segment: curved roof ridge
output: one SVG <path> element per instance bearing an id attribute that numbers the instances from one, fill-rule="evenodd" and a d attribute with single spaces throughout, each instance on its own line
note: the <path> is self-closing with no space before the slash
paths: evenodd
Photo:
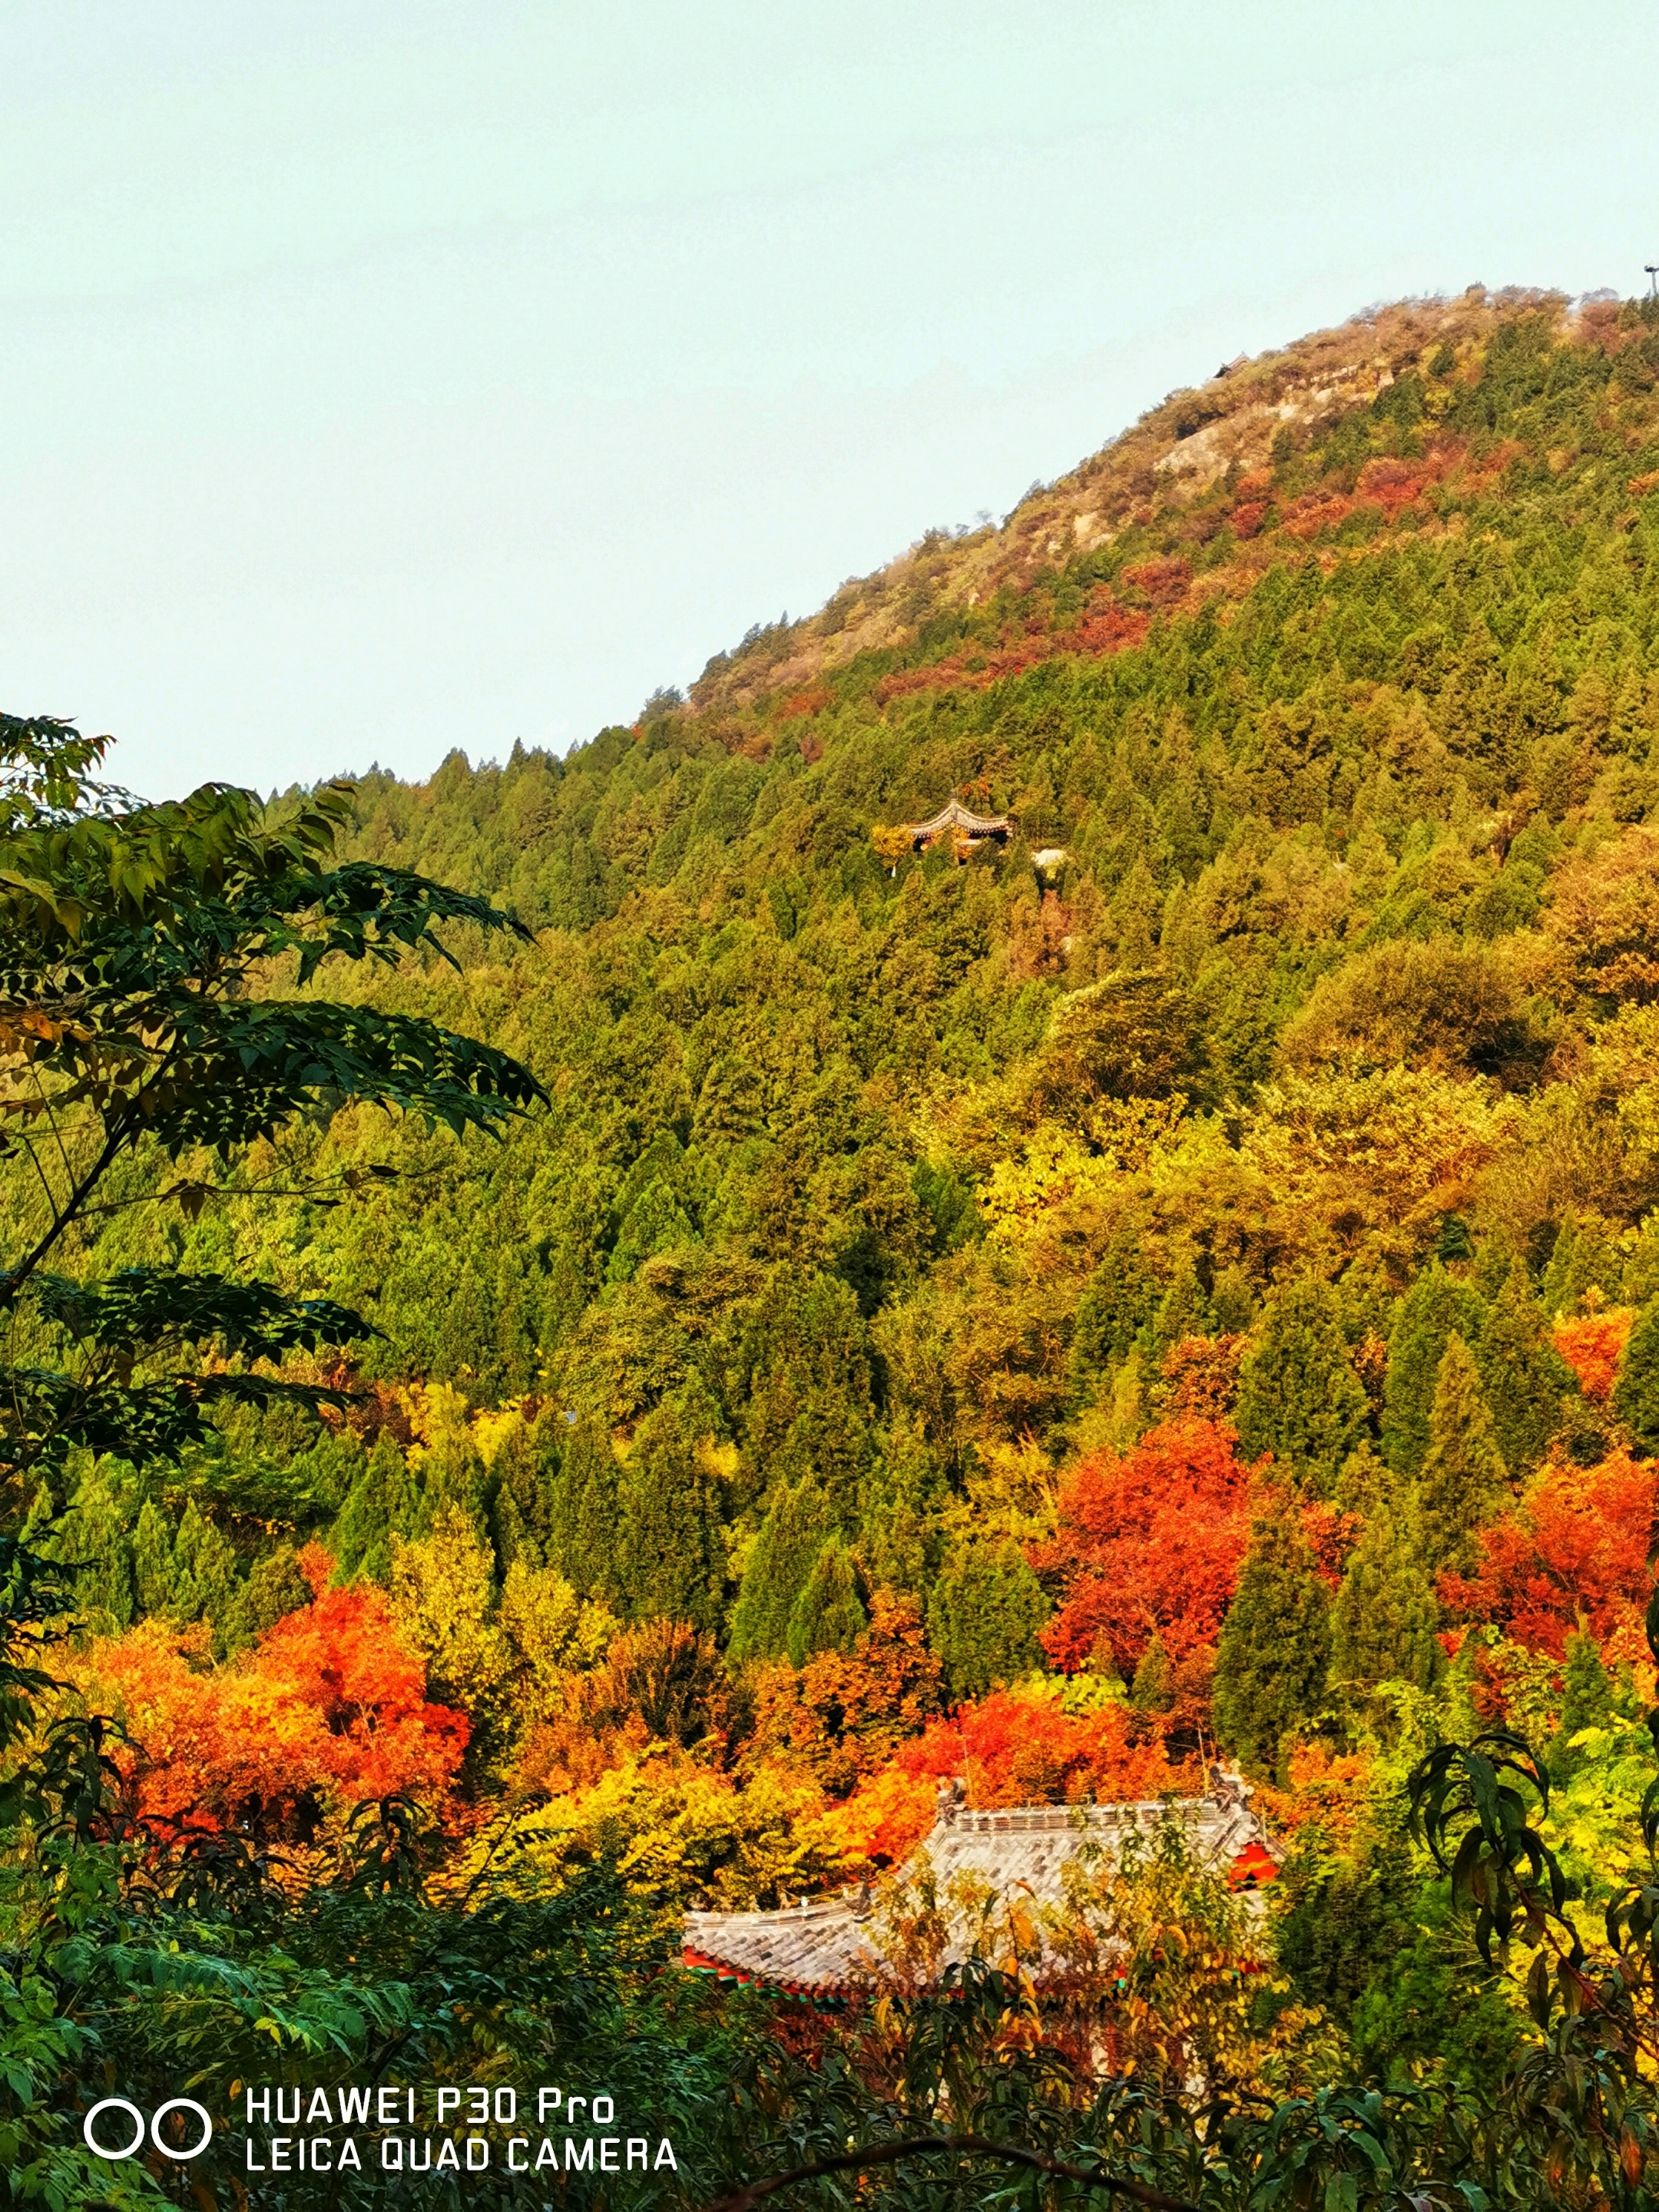
<path id="1" fill-rule="evenodd" d="M 1007 815 L 980 816 L 966 807 L 953 793 L 940 811 L 928 821 L 913 825 L 911 834 L 917 839 L 932 838 L 951 828 L 960 828 L 970 835 L 987 836 L 1006 832 L 1012 826 L 1012 817 Z"/>

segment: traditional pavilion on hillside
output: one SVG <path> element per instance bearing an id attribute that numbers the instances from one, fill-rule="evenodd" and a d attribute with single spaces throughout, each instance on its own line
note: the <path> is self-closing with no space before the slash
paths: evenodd
<path id="1" fill-rule="evenodd" d="M 988 842 L 1005 848 L 1016 828 L 1012 816 L 979 816 L 969 810 L 953 794 L 939 813 L 925 823 L 909 825 L 908 831 L 913 851 L 922 851 L 943 837 L 951 836 L 959 855 Z"/>
<path id="2" fill-rule="evenodd" d="M 1064 1901 L 1066 1869 L 1081 1855 L 1111 1856 L 1129 1832 L 1152 1832 L 1171 1817 L 1182 1823 L 1199 1863 L 1225 1872 L 1235 1887 L 1255 1887 L 1275 1878 L 1277 1862 L 1249 1803 L 1251 1790 L 1236 1776 L 1216 1768 L 1205 1797 L 1146 1802 L 969 1810 L 961 1805 L 961 1783 L 941 1784 L 935 1826 L 895 1878 L 900 1884 L 917 1877 L 924 1857 L 943 1899 L 954 1878 L 966 1875 L 1001 1898 L 1057 1907 Z M 774 1911 L 688 1912 L 684 1924 L 686 1966 L 811 1999 L 843 1998 L 879 1983 L 884 1974 L 872 1893 L 867 1882 L 855 1890 Z M 969 1917 L 963 1912 L 947 1939 L 941 1966 L 962 1961 L 972 1942 Z"/>
<path id="3" fill-rule="evenodd" d="M 871 833 L 872 846 L 893 872 L 900 860 L 948 838 L 959 865 L 986 845 L 1005 848 L 1018 828 L 1012 816 L 980 816 L 969 810 L 954 793 L 939 812 L 927 822 L 890 827 L 874 825 Z"/>

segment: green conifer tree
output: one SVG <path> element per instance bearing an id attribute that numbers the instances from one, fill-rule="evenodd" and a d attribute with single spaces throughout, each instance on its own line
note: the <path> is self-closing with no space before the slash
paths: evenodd
<path id="1" fill-rule="evenodd" d="M 292 1545 L 283 1545 L 256 1560 L 227 1608 L 216 1645 L 222 1656 L 250 1646 L 276 1622 L 311 1605 L 313 1596 Z"/>
<path id="2" fill-rule="evenodd" d="M 1389 1338 L 1389 1353 L 1384 1388 L 1382 1437 L 1383 1458 L 1397 1476 L 1415 1476 L 1429 1448 L 1431 1421 L 1437 1376 L 1448 1339 L 1455 1331 L 1467 1344 L 1478 1340 L 1486 1319 L 1485 1304 L 1474 1291 L 1454 1281 L 1437 1262 L 1424 1270 L 1401 1303 Z"/>
<path id="3" fill-rule="evenodd" d="M 645 1260 L 656 1253 L 696 1241 L 696 1231 L 675 1188 L 666 1180 L 658 1179 L 648 1183 L 629 1207 L 606 1264 L 606 1281 L 615 1285 L 629 1281 Z"/>
<path id="4" fill-rule="evenodd" d="M 1042 1665 L 1042 1652 L 1037 1638 L 1053 1608 L 1018 1543 L 970 1537 L 952 1548 L 934 1585 L 927 1608 L 927 1641 L 943 1666 L 951 1692 L 958 1699 L 979 1698 L 998 1685 L 1015 1681 Z"/>
<path id="5" fill-rule="evenodd" d="M 874 1586 L 915 1594 L 924 1591 L 933 1580 L 942 1546 L 939 1530 L 939 1508 L 945 1490 L 944 1477 L 918 1421 L 897 1420 L 880 1436 L 878 1452 L 866 1479 L 859 1516 L 860 1549 Z"/>
<path id="6" fill-rule="evenodd" d="M 428 1450 L 421 1462 L 413 1535 L 417 1539 L 428 1536 L 446 1516 L 457 1512 L 481 1534 L 487 1522 L 489 1501 L 492 1488 L 489 1472 L 475 1444 L 447 1439 L 439 1449 Z"/>
<path id="7" fill-rule="evenodd" d="M 496 1334 L 493 1267 L 487 1280 L 475 1256 L 469 1252 L 457 1266 L 452 1255 L 441 1298 L 421 1310 L 421 1326 L 429 1346 L 428 1358 L 430 1380 L 465 1384 L 480 1382 L 487 1393 L 491 1384 Z"/>
<path id="8" fill-rule="evenodd" d="M 1560 1227 L 1540 1282 L 1540 1299 L 1546 1313 L 1553 1316 L 1575 1310 L 1587 1289 L 1600 1289 L 1607 1297 L 1616 1296 L 1625 1262 L 1616 1245 L 1599 1226 L 1571 1215 Z"/>
<path id="9" fill-rule="evenodd" d="M 1150 1325 L 1151 1347 L 1159 1354 L 1187 1337 L 1213 1334 L 1216 1326 L 1214 1310 L 1190 1259 L 1180 1267 L 1158 1304 Z"/>
<path id="10" fill-rule="evenodd" d="M 1498 1298 L 1515 1269 L 1522 1266 L 1513 1243 L 1501 1232 L 1481 1242 L 1468 1281 L 1489 1306 Z"/>
<path id="11" fill-rule="evenodd" d="M 809 1481 L 776 1491 L 757 1534 L 744 1572 L 732 1620 L 728 1654 L 734 1662 L 780 1658 L 787 1652 L 790 1618 L 819 1553 L 833 1530 L 829 1502 L 817 1486 Z"/>
<path id="12" fill-rule="evenodd" d="M 1626 1253 L 1619 1290 L 1620 1303 L 1637 1308 L 1659 1298 L 1659 1209 L 1649 1212 Z"/>
<path id="13" fill-rule="evenodd" d="M 1428 1692 L 1443 1678 L 1447 1662 L 1437 1635 L 1441 1613 L 1418 1548 L 1409 1518 L 1402 1519 L 1388 1507 L 1372 1512 L 1358 1546 L 1350 1556 L 1332 1612 L 1332 1681 L 1367 1692 L 1383 1680 L 1401 1680 Z"/>
<path id="14" fill-rule="evenodd" d="M 544 1416 L 534 1428 L 519 1428 L 507 1436 L 491 1468 L 492 1492 L 489 1502 L 489 1522 L 499 1573 L 502 1577 L 516 1560 L 532 1571 L 545 1565 L 550 1528 L 550 1503 L 559 1469 L 557 1424 Z"/>
<path id="15" fill-rule="evenodd" d="M 53 1556 L 77 1569 L 75 1585 L 77 1606 L 100 1629 L 125 1630 L 138 1616 L 130 1510 L 113 1488 L 105 1463 L 89 1468 L 80 1481 L 49 1547 Z"/>
<path id="16" fill-rule="evenodd" d="M 608 1228 L 613 1248 L 635 1205 L 648 1190 L 659 1187 L 676 1193 L 683 1188 L 685 1172 L 685 1152 L 674 1128 L 659 1127 L 623 1175 L 610 1203 Z"/>
<path id="17" fill-rule="evenodd" d="M 389 1431 L 381 1429 L 362 1471 L 352 1486 L 330 1533 L 329 1546 L 336 1559 L 335 1581 L 342 1584 L 367 1580 L 389 1588 L 392 1576 L 392 1540 L 394 1534 L 406 1538 L 413 1534 L 419 1512 L 418 1493 L 404 1455 Z"/>
<path id="18" fill-rule="evenodd" d="M 874 1440 L 863 1409 L 839 1391 L 814 1389 L 801 1406 L 773 1463 L 774 1476 L 788 1483 L 815 1480 L 830 1500 L 837 1521 L 850 1525 L 856 1517 L 860 1498 L 866 1492 L 874 1459 Z"/>
<path id="19" fill-rule="evenodd" d="M 544 1554 L 530 1528 L 518 1494 L 509 1480 L 499 1480 L 489 1503 L 489 1534 L 498 1575 L 504 1576 L 509 1567 L 517 1561 L 532 1571 L 544 1564 Z"/>
<path id="20" fill-rule="evenodd" d="M 1550 1340 L 1543 1313 L 1531 1294 L 1523 1267 L 1513 1264 L 1489 1310 L 1484 1327 L 1471 1347 L 1500 1452 L 1510 1475 L 1518 1480 L 1539 1466 L 1549 1441 L 1561 1424 L 1563 1398 L 1576 1391 L 1576 1378 Z"/>
<path id="21" fill-rule="evenodd" d="M 1074 1319 L 1071 1352 L 1070 1383 L 1073 1398 L 1079 1406 L 1092 1402 L 1103 1376 L 1127 1353 L 1141 1328 L 1153 1317 L 1162 1296 L 1156 1275 L 1148 1263 L 1144 1224 L 1131 1221 L 1115 1232 L 1079 1302 Z"/>
<path id="22" fill-rule="evenodd" d="M 633 1620 L 672 1620 L 713 1632 L 723 1613 L 725 1566 L 720 1483 L 712 1462 L 720 1415 L 708 1390 L 695 1374 L 683 1389 L 640 1423 L 617 1483 L 617 1538 L 612 1569 L 623 1612 Z"/>
<path id="23" fill-rule="evenodd" d="M 1617 1687 L 1603 1661 L 1594 1637 L 1576 1631 L 1567 1635 L 1562 1681 L 1562 1701 L 1557 1728 L 1548 1747 L 1547 1762 L 1552 1778 L 1563 1782 L 1586 1762 L 1585 1750 L 1573 1747 L 1573 1738 L 1587 1729 L 1607 1727 L 1615 1716 Z"/>
<path id="24" fill-rule="evenodd" d="M 815 1480 L 832 1502 L 837 1523 L 853 1527 L 875 1456 L 869 1332 L 849 1285 L 820 1273 L 793 1285 L 781 1282 L 754 1326 L 748 1350 L 753 1377 L 744 1416 L 750 1463 L 763 1470 L 768 1485 Z"/>
<path id="25" fill-rule="evenodd" d="M 1442 1357 L 1431 1413 L 1429 1444 L 1416 1485 L 1417 1537 L 1425 1565 L 1431 1573 L 1472 1565 L 1474 1555 L 1474 1533 L 1508 1496 L 1507 1474 L 1472 1356 L 1461 1335 L 1452 1333 Z"/>
<path id="26" fill-rule="evenodd" d="M 1401 1504 L 1401 1487 L 1383 1462 L 1374 1443 L 1366 1438 L 1349 1455 L 1340 1471 L 1332 1501 L 1343 1513 L 1356 1514 L 1367 1522 L 1379 1511 L 1396 1512 Z"/>
<path id="27" fill-rule="evenodd" d="M 1150 1715 L 1165 1712 L 1172 1709 L 1176 1695 L 1173 1667 L 1161 1638 L 1155 1629 L 1137 1665 L 1130 1691 L 1130 1704 L 1139 1711 Z"/>
<path id="28" fill-rule="evenodd" d="M 1369 1414 L 1367 1396 L 1349 1358 L 1340 1301 L 1327 1285 L 1305 1278 L 1279 1287 L 1267 1301 L 1255 1343 L 1241 1367 L 1236 1416 L 1241 1451 L 1250 1459 L 1268 1451 L 1299 1494 L 1329 1498 L 1340 1467 L 1365 1435 Z"/>
<path id="29" fill-rule="evenodd" d="M 554 1241 L 539 1290 L 538 1340 L 544 1358 L 557 1351 L 567 1340 L 597 1286 L 598 1269 L 593 1254 L 586 1244 L 563 1236 Z"/>
<path id="30" fill-rule="evenodd" d="M 1259 1303 L 1249 1280 L 1243 1268 L 1235 1262 L 1217 1274 L 1210 1295 L 1217 1332 L 1224 1334 L 1243 1334 L 1251 1328 L 1259 1313 Z"/>
<path id="31" fill-rule="evenodd" d="M 201 1515 L 193 1498 L 187 1502 L 173 1544 L 174 1616 L 184 1622 L 204 1618 L 216 1626 L 221 1622 L 240 1581 L 236 1554 L 223 1533 Z"/>
<path id="32" fill-rule="evenodd" d="M 1362 1251 L 1343 1272 L 1334 1286 L 1346 1341 L 1355 1346 L 1369 1334 L 1387 1338 L 1392 1325 L 1395 1303 L 1385 1262 L 1376 1249 L 1369 1248 Z"/>
<path id="33" fill-rule="evenodd" d="M 133 1534 L 132 1546 L 134 1581 L 138 1618 L 172 1617 L 176 1600 L 173 1531 L 153 1500 L 146 1498 L 142 1505 Z"/>
<path id="34" fill-rule="evenodd" d="M 1235 1595 L 1218 1639 L 1213 1697 L 1214 1718 L 1221 1740 L 1249 1769 L 1262 1773 L 1279 1771 L 1286 1741 L 1319 1713 L 1325 1694 L 1330 1653 L 1330 1602 L 1297 1514 L 1287 1507 L 1255 1523 Z"/>
<path id="35" fill-rule="evenodd" d="M 1613 1407 L 1619 1419 L 1627 1426 L 1643 1451 L 1659 1454 L 1659 1297 L 1656 1297 L 1638 1314 L 1626 1346 L 1613 1395 Z"/>
<path id="36" fill-rule="evenodd" d="M 549 1503 L 549 1560 L 579 1594 L 614 1606 L 618 1601 L 617 1560 L 621 1539 L 618 1526 L 618 1468 L 610 1437 L 599 1427 L 585 1424 L 566 1427 L 558 1473 Z"/>
<path id="37" fill-rule="evenodd" d="M 786 1638 L 788 1656 L 798 1668 L 817 1653 L 831 1650 L 850 1653 L 868 1626 L 868 1617 L 859 1593 L 857 1571 L 850 1553 L 840 1539 L 832 1538 L 823 1546 L 790 1613 Z"/>
<path id="38" fill-rule="evenodd" d="M 534 1255 L 520 1245 L 510 1244 L 497 1255 L 495 1298 L 496 1311 L 494 1367 L 484 1378 L 489 1395 L 499 1402 L 524 1395 L 536 1386 L 541 1365 L 536 1329 L 541 1301 L 540 1268 Z"/>

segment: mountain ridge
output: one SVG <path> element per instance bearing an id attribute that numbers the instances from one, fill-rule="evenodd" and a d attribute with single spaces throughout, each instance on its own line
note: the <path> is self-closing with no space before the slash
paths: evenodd
<path id="1" fill-rule="evenodd" d="M 847 580 L 815 615 L 753 636 L 734 652 L 714 654 L 688 694 L 699 711 L 753 702 L 769 690 L 797 689 L 864 652 L 912 643 L 925 617 L 911 604 L 918 591 L 927 594 L 928 610 L 976 601 L 1005 585 L 1028 586 L 1051 563 L 1109 544 L 1139 509 L 1159 500 L 1188 506 L 1229 468 L 1243 471 L 1267 465 L 1278 429 L 1310 427 L 1325 413 L 1373 398 L 1443 343 L 1459 353 L 1455 373 L 1467 380 L 1497 330 L 1522 313 L 1541 315 L 1561 331 L 1577 319 L 1599 331 L 1609 321 L 1604 300 L 1589 301 L 1575 318 L 1566 295 L 1517 287 L 1492 296 L 1477 284 L 1458 297 L 1390 303 L 1254 357 L 1240 356 L 1200 386 L 1176 388 L 1127 428 L 1051 483 L 1032 487 L 1000 524 L 959 532 L 929 532 L 872 573 Z"/>

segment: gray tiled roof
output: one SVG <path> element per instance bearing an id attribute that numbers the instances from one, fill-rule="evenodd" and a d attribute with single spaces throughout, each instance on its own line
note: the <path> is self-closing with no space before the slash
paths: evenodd
<path id="1" fill-rule="evenodd" d="M 954 794 L 932 819 L 913 826 L 910 834 L 917 842 L 930 842 L 950 829 L 960 828 L 970 836 L 1006 836 L 1013 825 L 1009 816 L 978 816 L 965 806 Z"/>
<path id="2" fill-rule="evenodd" d="M 929 1868 L 942 1895 L 955 1876 L 976 1877 L 1000 1896 L 1024 1895 L 1043 1905 L 1062 1901 L 1064 1869 L 1085 1848 L 1107 1853 L 1133 1828 L 1150 1832 L 1172 1815 L 1186 1826 L 1196 1856 L 1212 1866 L 1230 1865 L 1263 1834 L 1248 1804 L 1249 1792 L 1230 1776 L 1217 1775 L 1211 1796 L 1182 1800 L 1066 1807 L 1042 1806 L 979 1811 L 963 1809 L 946 1784 L 934 1826 L 896 1878 L 901 1882 Z M 684 1928 L 687 1962 L 806 1994 L 827 1994 L 868 1983 L 882 1972 L 868 1885 L 860 1890 L 771 1911 L 688 1913 Z M 966 1929 L 945 1954 L 966 1950 Z"/>

